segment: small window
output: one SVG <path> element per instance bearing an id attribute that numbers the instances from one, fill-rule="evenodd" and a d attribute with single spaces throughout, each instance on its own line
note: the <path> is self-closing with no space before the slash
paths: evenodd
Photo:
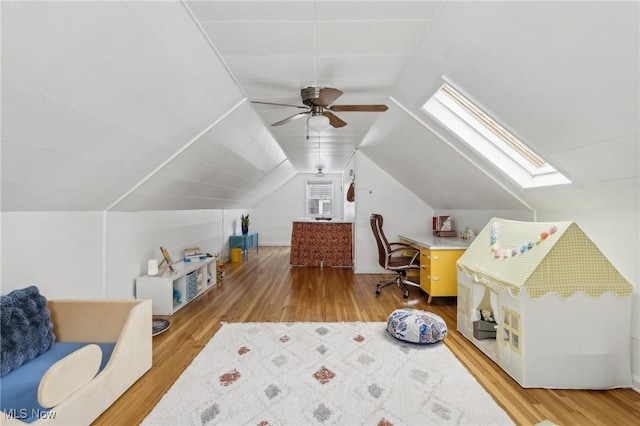
<path id="1" fill-rule="evenodd" d="M 444 84 L 421 108 L 432 116 L 455 134 L 462 141 L 485 157 L 489 161 L 524 188 L 558 185 L 572 182 L 549 164 L 514 135 L 492 118 L 476 105 L 448 84 Z"/>
<path id="2" fill-rule="evenodd" d="M 329 181 L 308 181 L 306 189 L 306 195 L 307 217 L 332 217 L 333 199 L 333 182 Z"/>
<path id="3" fill-rule="evenodd" d="M 522 353 L 520 338 L 521 334 L 520 319 L 520 315 L 516 312 L 501 306 L 501 314 L 502 322 L 498 325 L 502 332 L 501 333 L 503 343 L 511 347 L 512 350 L 518 353 Z"/>

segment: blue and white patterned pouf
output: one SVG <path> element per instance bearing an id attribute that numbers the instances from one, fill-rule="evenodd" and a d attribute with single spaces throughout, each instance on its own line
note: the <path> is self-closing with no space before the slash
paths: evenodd
<path id="1" fill-rule="evenodd" d="M 442 340 L 446 337 L 448 330 L 445 321 L 439 316 L 430 312 L 420 310 L 403 308 L 395 310 L 389 317 L 387 323 L 387 331 L 396 338 L 405 341 L 416 343 L 436 343 Z"/>

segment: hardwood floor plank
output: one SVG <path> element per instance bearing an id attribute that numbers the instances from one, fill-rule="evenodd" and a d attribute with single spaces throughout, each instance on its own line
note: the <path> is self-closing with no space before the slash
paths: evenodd
<path id="1" fill-rule="evenodd" d="M 153 339 L 153 367 L 104 413 L 95 421 L 95 425 L 136 425 L 142 421 L 220 327 L 221 322 L 284 322 L 385 321 L 394 309 L 405 307 L 428 310 L 442 316 L 450 330 L 444 343 L 479 382 L 519 425 L 531 425 L 546 419 L 560 425 L 640 425 L 640 394 L 630 389 L 620 389 L 603 391 L 524 389 L 456 330 L 456 298 L 435 298 L 431 304 L 427 304 L 427 296 L 415 288 L 411 288 L 409 299 L 403 299 L 401 290 L 394 286 L 385 287 L 380 296 L 375 296 L 375 284 L 392 275 L 354 274 L 349 268 L 310 268 L 289 266 L 289 247 L 260 247 L 260 252 L 251 251 L 249 260 L 241 264 L 227 264 L 225 277 L 218 285 L 192 302 L 172 316 L 163 316 L 171 321 L 171 328 Z"/>

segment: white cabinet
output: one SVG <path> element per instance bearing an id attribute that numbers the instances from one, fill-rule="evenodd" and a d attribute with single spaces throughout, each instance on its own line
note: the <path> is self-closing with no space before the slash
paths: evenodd
<path id="1" fill-rule="evenodd" d="M 152 299 L 153 315 L 171 315 L 180 309 L 216 284 L 216 267 L 215 258 L 207 258 L 203 260 L 195 260 L 187 263 L 179 262 L 174 264 L 176 272 L 167 271 L 161 276 L 143 276 L 136 279 L 136 299 Z"/>

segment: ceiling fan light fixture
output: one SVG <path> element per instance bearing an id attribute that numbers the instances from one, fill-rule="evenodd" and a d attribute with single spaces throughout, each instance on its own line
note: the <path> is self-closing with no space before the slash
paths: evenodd
<path id="1" fill-rule="evenodd" d="M 322 170 L 323 170 L 322 168 L 318 168 L 318 172 L 315 175 L 316 178 L 323 178 L 324 176 L 324 174 Z"/>
<path id="2" fill-rule="evenodd" d="M 330 122 L 329 118 L 324 115 L 320 114 L 311 115 L 308 120 L 308 124 L 310 129 L 316 131 L 321 131 L 326 129 L 330 126 Z"/>

